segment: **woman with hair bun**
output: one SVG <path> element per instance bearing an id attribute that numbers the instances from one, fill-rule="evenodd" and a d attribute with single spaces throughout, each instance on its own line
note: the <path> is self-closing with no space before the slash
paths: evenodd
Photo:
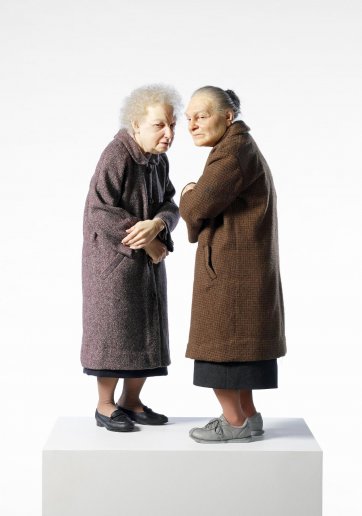
<path id="1" fill-rule="evenodd" d="M 198 442 L 247 442 L 264 432 L 262 415 L 255 409 L 252 390 L 278 388 L 277 358 L 286 355 L 283 298 L 279 267 L 276 194 L 270 169 L 244 122 L 236 119 L 240 112 L 240 101 L 234 91 L 207 85 L 194 92 L 187 108 L 188 127 L 195 145 L 212 147 L 202 175 L 197 182 L 186 185 L 181 193 L 180 214 L 187 223 L 189 242 L 198 242 L 196 257 L 190 331 L 186 356 L 194 360 L 194 385 L 212 388 L 223 410 L 222 416 L 213 419 L 204 427 L 190 429 L 190 437 Z"/>
<path id="2" fill-rule="evenodd" d="M 174 249 L 171 234 L 179 219 L 178 208 L 173 200 L 175 190 L 169 177 L 169 167 L 166 153 L 173 141 L 177 114 L 182 99 L 172 87 L 156 84 L 136 88 L 125 101 L 122 112 L 122 128 L 103 152 L 91 181 L 84 211 L 82 276 L 83 280 L 83 334 L 81 357 L 84 373 L 97 377 L 99 399 L 95 413 L 97 425 L 112 431 L 133 431 L 135 423 L 150 425 L 167 423 L 167 417 L 152 411 L 140 401 L 140 393 L 147 377 L 167 375 L 167 367 L 170 363 L 168 335 L 165 257 Z M 124 378 L 123 391 L 116 405 L 114 398 L 115 389 L 120 378 Z"/>

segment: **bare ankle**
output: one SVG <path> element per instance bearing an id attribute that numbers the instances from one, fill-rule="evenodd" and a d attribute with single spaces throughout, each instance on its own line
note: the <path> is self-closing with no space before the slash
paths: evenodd
<path id="1" fill-rule="evenodd" d="M 254 409 L 244 410 L 243 408 L 243 412 L 247 418 L 253 417 L 257 412 L 254 407 Z"/>
<path id="2" fill-rule="evenodd" d="M 111 415 L 117 408 L 114 402 L 108 401 L 98 401 L 97 408 L 97 409 L 99 413 L 108 417 L 112 416 Z"/>
<path id="3" fill-rule="evenodd" d="M 224 413 L 224 416 L 228 423 L 233 426 L 242 426 L 245 422 L 246 418 L 236 416 L 232 416 L 226 417 Z"/>
<path id="4" fill-rule="evenodd" d="M 138 399 L 139 400 L 134 400 L 121 397 L 118 401 L 117 404 L 123 408 L 134 411 L 138 412 L 142 412 L 143 410 L 143 406 L 142 402 Z"/>

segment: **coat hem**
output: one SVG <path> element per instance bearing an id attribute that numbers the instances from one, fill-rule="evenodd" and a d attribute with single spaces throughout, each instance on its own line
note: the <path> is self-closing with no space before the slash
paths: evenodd
<path id="1" fill-rule="evenodd" d="M 129 364 L 128 365 L 115 363 L 110 364 L 94 363 L 87 363 L 81 362 L 82 367 L 86 369 L 99 370 L 110 370 L 119 371 L 117 370 L 133 371 L 152 370 L 169 366 L 172 363 L 169 361 L 162 363 L 152 364 L 151 366 L 147 366 L 143 364 L 142 366 Z"/>
<path id="2" fill-rule="evenodd" d="M 287 354 L 286 343 L 285 338 L 279 341 L 271 340 L 261 340 L 248 339 L 232 342 L 234 343 L 225 343 L 225 341 L 218 343 L 214 343 L 213 349 L 204 349 L 194 350 L 192 345 L 189 342 L 185 355 L 186 358 L 203 361 L 214 362 L 235 362 L 242 361 L 249 362 L 263 360 L 268 360 L 280 358 Z M 262 348 L 266 345 L 275 349 L 271 352 L 267 352 Z M 224 352 L 220 351 L 228 347 L 228 351 Z"/>

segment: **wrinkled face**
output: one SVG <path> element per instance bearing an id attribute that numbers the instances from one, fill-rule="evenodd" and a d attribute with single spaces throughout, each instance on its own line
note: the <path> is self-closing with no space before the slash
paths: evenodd
<path id="1" fill-rule="evenodd" d="M 172 143 L 174 136 L 176 121 L 172 107 L 167 105 L 159 104 L 148 106 L 146 114 L 142 119 L 136 122 L 132 122 L 134 133 L 134 138 L 143 151 L 146 153 L 158 154 L 167 152 Z"/>
<path id="2" fill-rule="evenodd" d="M 233 117 L 233 113 L 229 111 L 222 112 L 218 110 L 214 100 L 210 95 L 200 93 L 193 96 L 188 105 L 186 112 L 186 117 L 188 121 L 188 129 L 192 136 L 195 145 L 200 146 L 208 146 L 212 147 L 217 144 L 224 134 L 226 130 L 232 123 Z"/>

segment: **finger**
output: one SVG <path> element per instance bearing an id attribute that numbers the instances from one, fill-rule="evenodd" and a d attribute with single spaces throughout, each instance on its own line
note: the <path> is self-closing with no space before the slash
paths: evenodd
<path id="1" fill-rule="evenodd" d="M 144 235 L 137 235 L 130 239 L 129 243 L 133 245 L 133 244 L 144 243 L 146 242 L 146 239 Z"/>
<path id="2" fill-rule="evenodd" d="M 150 236 L 146 230 L 139 229 L 135 229 L 134 231 L 125 237 L 125 239 L 130 239 L 127 241 L 131 242 L 132 239 L 136 240 L 138 237 L 138 239 L 142 238 L 146 239 L 147 237 L 149 240 Z"/>
<path id="3" fill-rule="evenodd" d="M 133 239 L 131 239 L 128 243 L 128 245 L 132 246 L 136 245 L 141 245 L 145 246 L 148 245 L 149 242 L 144 238 L 141 238 L 137 237 Z"/>
<path id="4" fill-rule="evenodd" d="M 124 244 L 128 244 L 131 239 L 133 238 L 132 234 L 131 234 L 127 236 L 122 239 L 122 243 Z"/>
<path id="5" fill-rule="evenodd" d="M 133 245 L 135 244 L 129 246 L 131 250 L 132 249 L 142 249 L 147 246 L 144 245 L 146 244 Z"/>
<path id="6" fill-rule="evenodd" d="M 122 243 L 130 243 L 138 234 L 138 229 L 134 230 L 125 237 L 124 238 L 122 241 Z"/>
<path id="7" fill-rule="evenodd" d="M 129 232 L 127 233 L 134 231 L 140 230 L 140 228 L 139 223 L 137 223 L 135 224 L 129 228 L 125 230 L 127 231 L 125 232 Z"/>

